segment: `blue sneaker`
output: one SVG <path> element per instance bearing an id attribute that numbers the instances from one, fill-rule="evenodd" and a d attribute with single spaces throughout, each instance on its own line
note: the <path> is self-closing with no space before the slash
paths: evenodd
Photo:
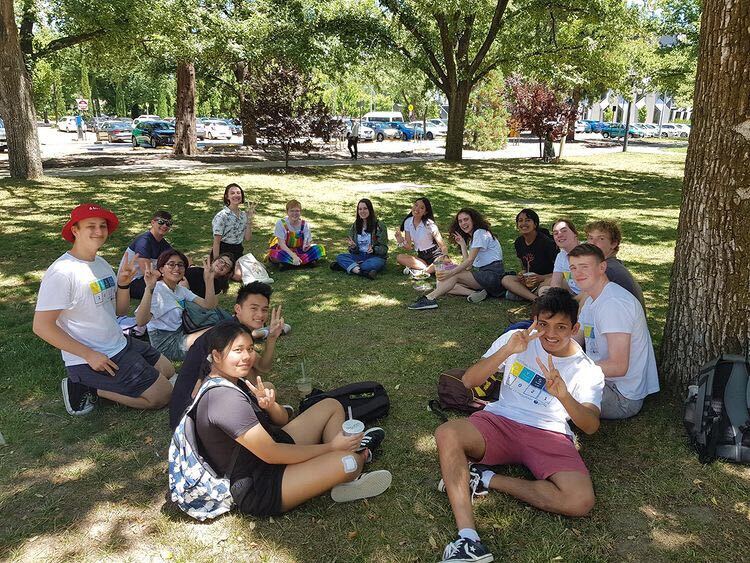
<path id="1" fill-rule="evenodd" d="M 448 544 L 444 551 L 441 563 L 485 563 L 494 561 L 494 557 L 481 542 L 459 537 L 457 540 Z"/>
<path id="2" fill-rule="evenodd" d="M 469 464 L 469 485 L 472 504 L 473 504 L 476 497 L 483 497 L 489 495 L 489 490 L 482 483 L 481 479 L 482 471 L 484 467 L 477 464 Z M 443 479 L 441 478 L 438 484 L 438 490 L 441 492 L 446 492 L 445 485 Z"/>

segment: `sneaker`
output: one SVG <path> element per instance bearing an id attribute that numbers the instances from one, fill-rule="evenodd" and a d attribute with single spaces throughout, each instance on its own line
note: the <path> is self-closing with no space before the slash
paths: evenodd
<path id="1" fill-rule="evenodd" d="M 94 408 L 97 396 L 92 389 L 84 385 L 71 382 L 67 377 L 62 380 L 61 386 L 63 398 L 66 410 L 70 415 L 77 416 L 83 416 L 89 414 Z"/>
<path id="2" fill-rule="evenodd" d="M 494 557 L 482 543 L 466 538 L 460 538 L 448 544 L 443 553 L 443 558 L 440 563 L 486 563 L 494 561 Z"/>
<path id="3" fill-rule="evenodd" d="M 438 308 L 437 300 L 427 298 L 426 295 L 421 297 L 414 303 L 408 306 L 408 309 L 415 310 L 434 309 Z"/>
<path id="4" fill-rule="evenodd" d="M 477 303 L 482 301 L 487 298 L 488 294 L 486 290 L 482 289 L 483 290 L 476 291 L 467 296 L 467 301 L 473 303 Z"/>
<path id="5" fill-rule="evenodd" d="M 269 334 L 269 327 L 263 327 L 258 329 L 253 330 L 252 333 L 253 340 L 257 341 L 261 341 L 267 339 Z M 289 324 L 285 323 L 282 331 L 282 335 L 286 335 L 290 333 L 291 327 Z"/>
<path id="6" fill-rule="evenodd" d="M 376 496 L 381 494 L 387 490 L 390 486 L 392 481 L 392 476 L 390 472 L 386 470 L 380 470 L 371 472 L 363 473 L 353 481 L 337 485 L 331 489 L 331 497 L 334 502 L 347 502 Z"/>
<path id="7" fill-rule="evenodd" d="M 330 269 L 333 271 L 345 271 L 344 269 L 338 262 L 334 261 L 330 264 Z"/>
<path id="8" fill-rule="evenodd" d="M 489 495 L 489 490 L 483 484 L 481 478 L 484 467 L 476 464 L 469 464 L 469 485 L 472 504 L 476 497 L 483 497 Z M 446 493 L 445 484 L 442 477 L 438 483 L 438 491 Z"/>
<path id="9" fill-rule="evenodd" d="M 406 275 L 412 275 L 412 271 L 411 268 L 407 267 L 406 266 L 403 270 L 403 274 Z"/>
<path id="10" fill-rule="evenodd" d="M 361 441 L 359 451 L 366 449 L 369 451 L 368 456 L 365 462 L 368 463 L 372 461 L 375 452 L 385 438 L 385 433 L 383 429 L 379 427 L 372 427 L 365 431 Z"/>
<path id="11" fill-rule="evenodd" d="M 370 270 L 368 271 L 362 272 L 363 275 L 368 278 L 372 280 L 376 279 L 377 275 L 377 271 L 375 270 Z"/>

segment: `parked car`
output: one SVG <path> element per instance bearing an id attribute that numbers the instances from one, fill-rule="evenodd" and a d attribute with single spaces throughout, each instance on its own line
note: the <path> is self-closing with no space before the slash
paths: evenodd
<path id="1" fill-rule="evenodd" d="M 651 131 L 642 124 L 634 124 L 630 126 L 632 130 L 636 132 L 635 136 L 643 138 L 649 137 L 653 136 L 652 135 Z"/>
<path id="2" fill-rule="evenodd" d="M 645 137 L 656 137 L 658 133 L 658 128 L 656 125 L 647 123 L 643 123 L 638 125 L 644 129 L 646 133 Z"/>
<path id="3" fill-rule="evenodd" d="M 235 120 L 231 119 L 224 119 L 224 121 L 230 129 L 232 135 L 237 136 L 242 135 L 242 128 L 241 123 Z"/>
<path id="4" fill-rule="evenodd" d="M 662 124 L 661 129 L 662 131 L 660 136 L 664 138 L 669 137 L 680 137 L 681 133 L 680 129 L 674 124 Z"/>
<path id="5" fill-rule="evenodd" d="M 375 130 L 371 127 L 369 123 L 362 121 L 360 124 L 358 138 L 359 141 L 373 141 L 376 135 Z M 353 123 L 355 120 L 349 118 L 345 120 L 346 132 L 347 138 L 351 132 Z"/>
<path id="6" fill-rule="evenodd" d="M 363 116 L 363 120 L 381 122 L 403 122 L 403 115 L 399 112 L 373 111 L 375 112 L 368 112 Z"/>
<path id="7" fill-rule="evenodd" d="M 689 136 L 691 131 L 691 127 L 689 125 L 683 124 L 672 124 L 677 128 L 680 137 L 687 137 Z"/>
<path id="8" fill-rule="evenodd" d="M 98 140 L 106 140 L 111 143 L 118 141 L 128 142 L 132 137 L 132 126 L 128 123 L 117 121 L 106 121 L 100 125 L 96 134 Z"/>
<path id="9" fill-rule="evenodd" d="M 447 120 L 438 119 L 437 117 L 432 119 L 428 119 L 428 124 L 431 124 L 439 130 L 442 131 L 441 135 L 447 135 L 448 126 L 447 125 Z"/>
<path id="10" fill-rule="evenodd" d="M 66 132 L 77 132 L 76 116 L 66 116 L 57 121 L 57 126 L 58 130 Z M 85 122 L 83 124 L 83 132 L 87 131 L 88 128 Z"/>
<path id="11" fill-rule="evenodd" d="M 162 121 L 162 117 L 155 115 L 142 114 L 132 121 L 134 126 L 143 121 Z"/>
<path id="12" fill-rule="evenodd" d="M 405 141 L 409 141 L 414 139 L 415 135 L 417 135 L 417 131 L 402 121 L 395 121 L 390 124 L 399 129 L 401 135 L 401 139 Z M 421 127 L 420 130 L 421 133 Z"/>
<path id="13" fill-rule="evenodd" d="M 601 133 L 602 129 L 604 128 L 606 124 L 604 122 L 596 120 L 589 120 L 582 120 L 586 125 L 584 131 L 586 133 L 592 132 L 595 133 Z"/>
<path id="14" fill-rule="evenodd" d="M 416 129 L 419 136 L 421 134 L 423 138 L 427 140 L 432 140 L 439 136 L 445 136 L 447 133 L 447 127 L 439 128 L 433 124 L 428 120 L 426 133 L 423 136 L 422 133 L 424 122 L 422 121 L 413 121 L 408 123 L 408 125 Z"/>
<path id="15" fill-rule="evenodd" d="M 585 122 L 581 120 L 577 120 L 575 123 L 574 129 L 575 133 L 582 133 L 586 132 L 586 124 Z"/>
<path id="16" fill-rule="evenodd" d="M 401 139 L 401 131 L 390 122 L 375 122 L 369 121 L 363 123 L 374 131 L 376 141 L 381 142 L 387 139 Z"/>
<path id="17" fill-rule="evenodd" d="M 625 133 L 625 128 L 624 124 L 616 123 L 609 123 L 602 129 L 601 133 L 603 138 L 623 138 Z M 631 138 L 641 137 L 642 135 L 632 124 L 628 129 L 628 136 Z"/>
<path id="18" fill-rule="evenodd" d="M 148 121 L 144 120 L 134 125 L 131 135 L 132 144 L 135 148 L 145 141 L 155 148 L 161 145 L 172 146 L 174 143 L 175 130 L 169 122 L 161 121 Z"/>
<path id="19" fill-rule="evenodd" d="M 7 148 L 7 141 L 6 132 L 3 120 L 0 117 L 0 152 L 4 152 Z"/>
<path id="20" fill-rule="evenodd" d="M 218 119 L 209 119 L 204 121 L 206 139 L 231 139 L 232 133 L 230 128 L 225 121 Z"/>

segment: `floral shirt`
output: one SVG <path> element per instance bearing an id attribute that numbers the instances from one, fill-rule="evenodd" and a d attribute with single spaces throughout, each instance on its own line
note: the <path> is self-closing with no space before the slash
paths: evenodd
<path id="1" fill-rule="evenodd" d="M 248 220 L 246 211 L 241 211 L 237 215 L 227 206 L 226 206 L 213 217 L 212 225 L 213 235 L 220 235 L 222 238 L 222 242 L 229 244 L 242 244 L 244 240 L 244 235 Z"/>

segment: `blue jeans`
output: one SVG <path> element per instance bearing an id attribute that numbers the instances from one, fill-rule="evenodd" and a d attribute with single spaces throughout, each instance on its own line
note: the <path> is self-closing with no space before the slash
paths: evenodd
<path id="1" fill-rule="evenodd" d="M 358 265 L 363 273 L 372 270 L 379 272 L 385 267 L 386 261 L 384 258 L 370 254 L 358 252 L 356 253 L 344 253 L 337 255 L 336 260 L 339 265 L 346 270 L 347 273 L 351 273 L 352 269 Z"/>

